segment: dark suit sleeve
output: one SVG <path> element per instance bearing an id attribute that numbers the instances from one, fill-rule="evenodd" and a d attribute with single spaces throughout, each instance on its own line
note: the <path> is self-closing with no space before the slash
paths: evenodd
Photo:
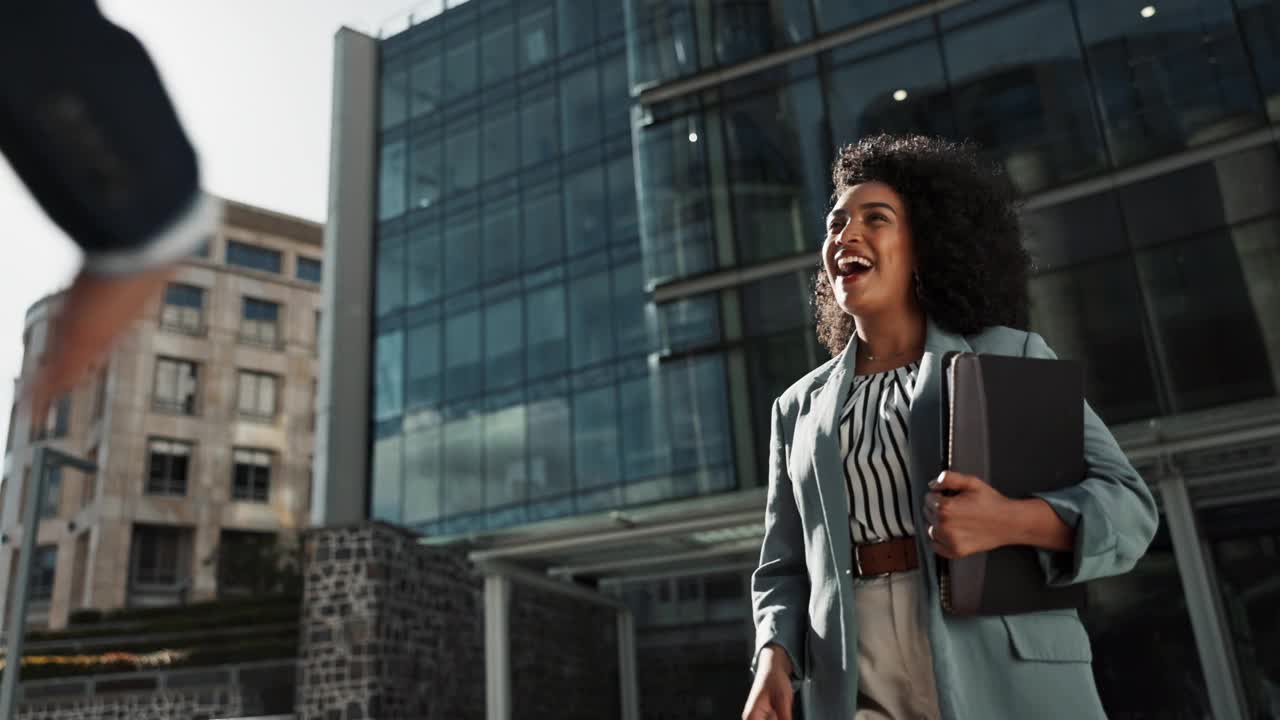
<path id="1" fill-rule="evenodd" d="M 1049 585 L 1061 586 L 1124 573 L 1131 569 L 1146 551 L 1157 529 L 1158 512 L 1150 489 L 1128 460 L 1107 427 L 1086 402 L 1084 410 L 1084 435 L 1086 478 L 1077 484 L 1055 491 L 1036 494 L 1050 505 L 1064 522 L 1075 529 L 1075 547 L 1068 553 L 1039 550 L 1040 558 Z M 1054 359 L 1056 355 L 1038 334 L 1029 332 L 1024 350 L 1024 356 Z"/>
<path id="2" fill-rule="evenodd" d="M 217 220 L 217 204 L 200 194 L 197 159 L 147 53 L 132 35 L 106 20 L 92 0 L 62 0 L 58 2 L 7 3 L 0 17 L 0 148 L 43 209 L 85 252 L 87 270 L 109 273 L 133 272 L 172 263 L 195 250 Z"/>
<path id="3" fill-rule="evenodd" d="M 755 674 L 761 650 L 770 643 L 780 645 L 788 654 L 794 671 L 792 677 L 793 685 L 804 673 L 802 662 L 810 584 L 805 561 L 803 534 L 786 463 L 785 436 L 779 404 L 776 399 L 771 411 L 772 423 L 768 469 L 768 489 L 764 523 L 764 534 L 759 565 L 752 575 L 752 600 L 756 638 L 751 670 Z"/>

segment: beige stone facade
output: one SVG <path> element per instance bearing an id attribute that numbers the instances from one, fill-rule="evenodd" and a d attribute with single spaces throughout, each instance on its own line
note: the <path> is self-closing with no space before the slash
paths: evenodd
<path id="1" fill-rule="evenodd" d="M 39 526 L 37 560 L 44 563 L 32 575 L 30 625 L 62 627 L 75 609 L 175 603 L 213 598 L 221 592 L 216 552 L 230 533 L 271 533 L 287 542 L 309 516 L 320 299 L 317 274 L 322 255 L 321 225 L 228 201 L 222 229 L 209 241 L 207 256 L 191 258 L 175 275 L 172 287 L 119 342 L 102 371 L 84 380 L 65 403 L 61 420 L 56 407 L 46 422 L 48 445 L 97 462 L 99 472 L 89 476 L 66 468 Z M 33 445 L 41 437 L 21 399 L 23 386 L 37 366 L 60 295 L 49 296 L 32 307 L 27 316 L 22 374 L 17 383 L 0 500 L 0 600 L 7 610 L 21 528 L 21 503 L 30 473 Z M 191 384 L 187 367 L 196 369 Z"/>

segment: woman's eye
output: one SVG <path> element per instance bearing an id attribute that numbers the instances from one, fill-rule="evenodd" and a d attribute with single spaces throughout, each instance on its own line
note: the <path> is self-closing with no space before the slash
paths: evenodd
<path id="1" fill-rule="evenodd" d="M 887 222 L 887 218 L 881 214 L 874 214 L 869 216 L 868 217 L 868 222 Z"/>

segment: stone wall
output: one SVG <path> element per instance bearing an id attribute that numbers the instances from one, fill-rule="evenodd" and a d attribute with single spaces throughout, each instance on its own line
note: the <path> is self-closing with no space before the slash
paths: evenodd
<path id="1" fill-rule="evenodd" d="M 25 703 L 18 707 L 17 720 L 206 720 L 241 717 L 244 711 L 240 693 L 234 688 L 200 690 L 165 690 L 136 694 L 107 694 L 91 698 Z"/>
<path id="2" fill-rule="evenodd" d="M 613 608 L 513 583 L 509 621 L 513 718 L 543 718 L 561 720 L 598 720 L 620 716 L 620 694 L 616 612 Z"/>
<path id="3" fill-rule="evenodd" d="M 484 720 L 486 698 L 483 578 L 474 571 L 462 548 L 424 546 L 405 530 L 377 523 L 359 527 L 316 530 L 308 535 L 296 717 L 300 720 Z M 595 720 L 619 717 L 620 703 L 616 613 L 612 608 L 512 583 L 509 621 L 513 717 L 564 720 Z"/>
<path id="4" fill-rule="evenodd" d="M 637 640 L 637 672 L 642 720 L 709 720 L 740 717 L 748 696 L 753 679 L 749 671 L 751 627 L 747 624 L 721 624 L 640 631 Z"/>
<path id="5" fill-rule="evenodd" d="M 301 720 L 483 720 L 485 709 L 485 680 L 482 579 L 474 575 L 462 550 L 422 546 L 411 533 L 379 523 L 359 527 L 316 530 L 308 535 L 296 717 Z"/>

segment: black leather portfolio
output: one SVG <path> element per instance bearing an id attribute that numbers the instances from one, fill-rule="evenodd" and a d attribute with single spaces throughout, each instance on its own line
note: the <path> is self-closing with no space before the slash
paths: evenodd
<path id="1" fill-rule="evenodd" d="M 1084 475 L 1082 369 L 1071 360 L 1026 358 L 969 353 L 947 353 L 942 362 L 942 417 L 944 462 L 950 470 L 979 477 L 1010 498 L 1021 498 L 1079 483 Z M 1008 546 L 956 560 L 937 559 L 943 609 L 955 615 L 994 615 L 1083 607 L 1087 589 L 1082 583 L 1060 588 L 1048 586 L 1035 550 L 1027 546 Z"/>

